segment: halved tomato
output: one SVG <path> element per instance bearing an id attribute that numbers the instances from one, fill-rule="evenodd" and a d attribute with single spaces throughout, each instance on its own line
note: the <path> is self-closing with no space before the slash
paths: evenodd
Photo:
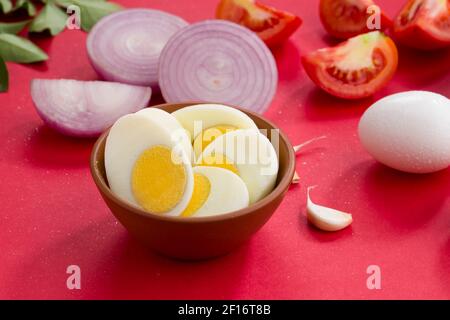
<path id="1" fill-rule="evenodd" d="M 393 31 L 396 39 L 401 43 L 414 48 L 426 50 L 430 50 L 442 48 L 450 46 L 450 0 L 410 0 L 395 19 Z"/>
<path id="2" fill-rule="evenodd" d="M 397 49 L 394 43 L 389 37 L 378 31 L 369 32 L 352 38 L 334 47 L 321 49 L 302 57 L 302 63 L 309 77 L 321 88 L 327 92 L 335 96 L 348 99 L 357 99 L 367 97 L 372 95 L 386 85 L 393 76 L 397 68 L 398 62 L 398 54 Z"/>
<path id="3" fill-rule="evenodd" d="M 259 3 L 252 0 L 221 0 L 216 11 L 216 17 L 234 22 L 244 26 L 252 30 L 270 47 L 278 46 L 284 42 L 299 28 L 302 23 L 301 19 L 293 14 L 276 9 Z"/>
<path id="4" fill-rule="evenodd" d="M 346 39 L 375 30 L 369 30 L 367 23 L 373 13 L 368 13 L 367 9 L 375 3 L 371 0 L 320 0 L 320 16 L 322 24 L 329 34 L 340 39 Z M 380 22 L 380 31 L 384 30 L 392 25 L 392 21 L 381 11 L 379 16 Z"/>

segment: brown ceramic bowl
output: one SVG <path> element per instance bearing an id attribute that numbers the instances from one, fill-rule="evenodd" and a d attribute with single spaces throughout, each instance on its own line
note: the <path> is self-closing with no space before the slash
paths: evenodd
<path id="1" fill-rule="evenodd" d="M 265 224 L 279 206 L 289 187 L 293 178 L 295 163 L 295 157 L 292 146 L 285 134 L 280 131 L 279 146 L 279 173 L 275 189 L 266 197 L 252 205 L 241 210 L 217 216 L 194 218 L 171 217 L 151 214 L 127 204 L 110 191 L 106 177 L 104 163 L 104 153 L 107 131 L 100 137 L 94 146 L 91 158 L 91 172 L 94 180 L 104 200 L 114 215 L 127 230 L 139 240 L 152 249 L 164 255 L 175 258 L 193 260 L 210 258 L 226 254 L 246 241 Z M 273 124 L 259 115 L 248 111 L 242 110 L 253 119 L 260 129 L 268 129 L 270 140 L 270 129 L 277 129 Z M 169 113 L 194 103 L 156 105 Z"/>

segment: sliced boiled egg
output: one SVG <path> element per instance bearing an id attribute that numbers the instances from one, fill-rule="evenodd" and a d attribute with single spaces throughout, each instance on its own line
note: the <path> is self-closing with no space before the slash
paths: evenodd
<path id="1" fill-rule="evenodd" d="M 198 137 L 203 131 L 214 127 L 217 129 L 216 133 L 225 129 L 253 129 L 258 130 L 257 126 L 251 118 L 241 111 L 231 107 L 219 104 L 199 104 L 185 107 L 174 112 L 172 114 L 190 134 L 192 141 Z M 210 132 L 209 134 L 210 138 L 212 136 Z"/>
<path id="2" fill-rule="evenodd" d="M 186 209 L 193 194 L 194 178 L 190 160 L 186 150 L 180 147 L 179 142 L 173 137 L 167 117 L 159 112 L 146 112 L 127 115 L 119 119 L 111 128 L 106 141 L 105 152 L 105 166 L 108 182 L 111 189 L 116 195 L 126 201 L 151 213 L 178 216 Z"/>
<path id="3" fill-rule="evenodd" d="M 189 132 L 185 130 L 178 120 L 171 114 L 163 110 L 156 108 L 146 108 L 137 112 L 137 114 L 141 114 L 151 118 L 156 119 L 162 124 L 171 132 L 171 136 L 173 140 L 177 143 L 177 147 L 184 149 L 184 150 L 193 162 L 193 149 L 191 143 L 191 138 Z"/>
<path id="4" fill-rule="evenodd" d="M 215 167 L 198 166 L 193 168 L 194 176 L 194 187 L 193 194 L 188 206 L 181 215 L 183 217 L 200 217 L 217 215 L 242 209 L 249 205 L 249 194 L 245 183 L 238 175 L 226 169 Z"/>
<path id="5" fill-rule="evenodd" d="M 198 158 L 205 148 L 218 137 L 229 132 L 236 130 L 238 128 L 228 125 L 217 125 L 219 126 L 214 126 L 202 131 L 194 140 L 193 145 L 195 157 Z"/>
<path id="6" fill-rule="evenodd" d="M 278 157 L 274 147 L 271 143 L 268 138 L 256 130 L 250 129 L 239 129 L 227 133 L 218 137 L 206 147 L 196 162 L 197 165 L 219 167 L 226 169 L 240 176 L 246 185 L 249 192 L 250 204 L 260 200 L 272 191 L 275 185 L 279 168 Z"/>

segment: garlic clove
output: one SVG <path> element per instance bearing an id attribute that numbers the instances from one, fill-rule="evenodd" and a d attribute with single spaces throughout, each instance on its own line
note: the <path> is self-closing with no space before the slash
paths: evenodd
<path id="1" fill-rule="evenodd" d="M 310 197 L 310 190 L 315 187 L 309 187 L 307 191 L 307 218 L 309 222 L 318 228 L 325 231 L 336 231 L 341 230 L 345 228 L 351 224 L 353 220 L 351 214 L 340 211 L 330 208 L 315 204 Z"/>

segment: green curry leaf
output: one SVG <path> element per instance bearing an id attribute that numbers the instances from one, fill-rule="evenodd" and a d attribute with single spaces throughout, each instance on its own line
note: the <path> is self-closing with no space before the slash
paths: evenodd
<path id="1" fill-rule="evenodd" d="M 119 10 L 121 10 L 120 6 L 114 3 L 98 0 L 64 0 L 60 1 L 57 1 L 57 3 L 66 7 L 73 5 L 80 7 L 81 25 L 82 29 L 88 32 L 95 24 L 97 22 L 103 17 Z"/>
<path id="2" fill-rule="evenodd" d="M 24 20 L 26 21 L 14 22 L 7 23 L 5 22 L 0 22 L 0 33 L 7 33 L 16 34 L 23 30 L 30 21 L 31 20 Z"/>
<path id="3" fill-rule="evenodd" d="M 1 57 L 0 60 L 0 92 L 6 92 L 8 89 L 9 81 L 9 77 L 7 68 L 5 63 Z"/>
<path id="4" fill-rule="evenodd" d="M 52 3 L 47 3 L 36 18 L 32 22 L 29 29 L 30 32 L 38 32 L 49 31 L 52 36 L 56 35 L 64 30 L 68 16 L 62 11 Z"/>
<path id="5" fill-rule="evenodd" d="M 9 13 L 13 8 L 13 6 L 11 0 L 0 0 L 0 8 L 3 13 Z"/>
<path id="6" fill-rule="evenodd" d="M 44 52 L 37 46 L 33 43 L 27 39 L 12 34 L 2 33 L 0 36 L 0 56 L 3 60 L 21 63 L 30 63 L 42 61 L 47 60 L 48 58 L 47 54 Z"/>
<path id="7" fill-rule="evenodd" d="M 13 9 L 13 11 L 21 10 L 25 10 L 27 12 L 28 16 L 35 16 L 37 11 L 36 8 L 32 2 L 33 1 L 27 0 L 17 0 L 15 5 Z"/>

